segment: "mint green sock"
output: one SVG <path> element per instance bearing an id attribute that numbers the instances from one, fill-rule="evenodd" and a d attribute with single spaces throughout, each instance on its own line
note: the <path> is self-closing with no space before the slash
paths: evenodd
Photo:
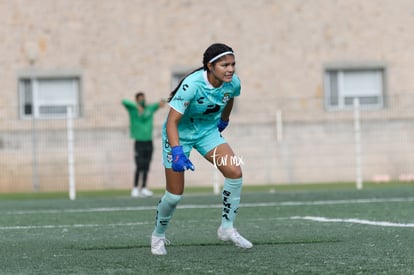
<path id="1" fill-rule="evenodd" d="M 234 220 L 235 220 L 240 201 L 240 197 L 242 186 L 242 182 L 243 182 L 242 178 L 235 179 L 225 178 L 224 183 L 222 197 L 223 203 L 223 207 L 221 225 L 224 228 L 229 228 L 233 227 Z"/>
<path id="2" fill-rule="evenodd" d="M 165 193 L 162 198 L 161 198 L 157 207 L 156 223 L 154 231 L 153 230 L 153 235 L 160 237 L 164 237 L 168 224 L 171 219 L 176 208 L 176 207 L 181 199 L 182 196 L 180 195 L 173 194 L 167 191 L 165 191 Z"/>

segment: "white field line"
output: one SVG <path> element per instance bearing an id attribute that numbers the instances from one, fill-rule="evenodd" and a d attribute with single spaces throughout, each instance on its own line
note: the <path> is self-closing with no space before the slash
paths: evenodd
<path id="1" fill-rule="evenodd" d="M 414 201 L 414 198 L 390 198 L 386 199 L 365 199 L 343 200 L 306 201 L 269 202 L 265 203 L 245 203 L 240 206 L 244 207 L 264 207 L 287 206 L 301 206 L 324 205 L 349 204 L 370 203 L 408 202 Z M 97 208 L 71 209 L 36 210 L 18 211 L 9 211 L 2 214 L 8 215 L 42 214 L 78 213 L 105 212 L 128 211 L 136 211 L 155 210 L 156 206 L 143 206 L 139 207 L 119 207 Z M 61 225 L 39 225 L 17 226 L 4 226 L 0 227 L 0 230 L 48 229 L 54 229 L 98 227 L 136 226 L 149 224 L 154 222 L 149 222 L 124 223 L 110 224 L 83 224 Z M 283 218 L 281 217 L 277 219 L 298 219 L 315 221 L 320 222 L 331 222 L 354 223 L 381 226 L 406 227 L 414 227 L 414 224 L 410 223 L 395 223 L 380 221 L 373 221 L 357 219 L 337 219 L 321 217 L 303 216 L 305 217 L 295 216 L 296 217 Z M 182 209 L 202 209 L 221 208 L 222 204 L 209 204 L 207 205 L 179 205 L 178 207 Z"/>
<path id="2" fill-rule="evenodd" d="M 153 222 L 137 222 L 133 223 L 127 223 L 105 224 L 82 224 L 60 225 L 38 225 L 16 226 L 8 226 L 0 227 L 0 230 L 22 230 L 41 229 L 57 229 L 78 228 L 82 228 L 103 227 L 109 227 L 130 226 L 135 226 L 142 225 L 153 224 Z"/>
<path id="3" fill-rule="evenodd" d="M 385 227 L 399 227 L 414 228 L 414 223 L 398 223 L 383 221 L 373 221 L 361 219 L 356 219 L 350 218 L 348 219 L 334 218 L 318 217 L 312 216 L 295 216 L 290 218 L 290 219 L 297 220 L 308 220 L 318 222 L 323 222 L 327 223 L 331 222 L 338 223 L 348 223 L 359 224 L 376 226 Z"/>
<path id="4" fill-rule="evenodd" d="M 359 204 L 380 203 L 403 202 L 414 202 L 414 197 L 409 197 L 405 198 L 363 199 L 339 200 L 306 201 L 296 201 L 276 202 L 254 203 L 241 203 L 240 207 L 272 207 L 295 206 L 304 206 L 327 205 L 350 204 Z M 38 214 L 82 213 L 101 212 L 137 211 L 155 210 L 157 206 L 124 207 L 116 207 L 94 208 L 70 209 L 61 209 L 39 210 L 24 210 L 8 211 L 0 214 L 5 215 L 15 215 Z M 183 209 L 202 209 L 221 208 L 222 204 L 203 204 L 197 205 L 178 205 L 178 208 Z"/>
<path id="5" fill-rule="evenodd" d="M 312 216 L 295 216 L 291 217 L 280 217 L 275 220 L 306 220 L 318 222 L 333 223 L 349 223 L 367 225 L 377 226 L 382 227 L 393 227 L 414 228 L 414 223 L 398 223 L 383 221 L 373 221 L 361 219 L 355 219 L 351 218 L 347 219 L 335 218 L 318 217 Z M 0 227 L 0 231 L 13 230 L 22 230 L 45 229 L 57 229 L 80 228 L 107 227 L 135 226 L 146 225 L 154 223 L 152 222 L 142 222 L 126 223 L 104 224 L 82 224 L 60 225 L 42 225 L 12 226 L 8 226 Z"/>

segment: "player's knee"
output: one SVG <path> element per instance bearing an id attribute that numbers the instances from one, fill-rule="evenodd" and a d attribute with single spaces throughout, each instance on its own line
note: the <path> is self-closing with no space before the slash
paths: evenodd
<path id="1" fill-rule="evenodd" d="M 240 167 L 238 166 L 229 166 L 227 167 L 222 172 L 224 177 L 234 179 L 241 178 L 242 176 L 242 171 Z"/>

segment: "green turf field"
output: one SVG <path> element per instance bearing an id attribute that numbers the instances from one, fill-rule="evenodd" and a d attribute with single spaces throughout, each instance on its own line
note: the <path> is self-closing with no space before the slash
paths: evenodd
<path id="1" fill-rule="evenodd" d="M 242 202 L 236 224 L 239 232 L 253 242 L 254 246 L 251 250 L 243 250 L 217 240 L 216 233 L 220 218 L 220 198 L 214 195 L 190 192 L 184 196 L 169 227 L 167 237 L 171 242 L 166 256 L 154 256 L 150 254 L 149 239 L 153 227 L 156 205 L 162 191 L 153 198 L 143 199 L 130 199 L 127 191 L 101 195 L 80 195 L 75 202 L 58 195 L 42 196 L 14 196 L 1 195 L 0 200 L 0 274 L 7 274 L 414 274 L 414 185 L 391 185 L 387 186 L 372 186 L 360 191 L 349 188 L 331 188 L 327 186 L 315 188 L 274 188 L 264 187 L 257 190 L 246 188 L 242 196 Z"/>

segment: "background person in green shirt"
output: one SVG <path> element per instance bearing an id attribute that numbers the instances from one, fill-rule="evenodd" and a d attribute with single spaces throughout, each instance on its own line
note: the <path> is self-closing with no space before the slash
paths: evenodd
<path id="1" fill-rule="evenodd" d="M 146 104 L 145 99 L 145 94 L 142 92 L 138 92 L 135 96 L 135 102 L 123 98 L 122 103 L 129 113 L 130 125 L 130 136 L 134 141 L 134 155 L 136 167 L 134 178 L 133 187 L 131 194 L 132 197 L 150 197 L 154 193 L 147 188 L 147 178 L 153 151 L 153 143 L 152 139 L 153 125 L 153 118 L 154 114 L 159 108 L 164 106 L 164 102 L 162 99 L 159 103 Z M 139 189 L 139 179 L 142 174 L 142 183 Z"/>

